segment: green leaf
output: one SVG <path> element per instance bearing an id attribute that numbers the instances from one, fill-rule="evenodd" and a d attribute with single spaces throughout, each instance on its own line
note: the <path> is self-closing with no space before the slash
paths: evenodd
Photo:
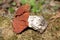
<path id="1" fill-rule="evenodd" d="M 28 1 L 26 0 L 21 0 L 21 3 L 24 4 Z"/>
<path id="2" fill-rule="evenodd" d="M 16 2 L 13 2 L 12 5 L 16 5 Z"/>
<path id="3" fill-rule="evenodd" d="M 39 8 L 36 6 L 32 6 L 34 7 L 30 10 L 35 13 L 39 12 Z"/>
<path id="4" fill-rule="evenodd" d="M 12 12 L 13 14 L 14 10 L 11 6 L 8 10 L 9 10 L 11 14 Z"/>
<path id="5" fill-rule="evenodd" d="M 22 5 L 23 4 L 28 3 L 33 6 L 34 4 L 35 6 L 35 0 L 21 0 Z"/>
<path id="6" fill-rule="evenodd" d="M 29 1 L 30 5 L 34 6 L 36 4 L 35 1 L 36 0 L 31 0 Z"/>

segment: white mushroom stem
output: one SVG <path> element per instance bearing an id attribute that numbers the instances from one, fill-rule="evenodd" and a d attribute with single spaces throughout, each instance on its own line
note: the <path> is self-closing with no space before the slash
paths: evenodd
<path id="1" fill-rule="evenodd" d="M 29 16 L 28 20 L 29 24 L 29 27 L 34 29 L 35 30 L 36 30 L 42 33 L 46 28 L 47 27 L 47 23 L 45 19 L 41 16 Z"/>

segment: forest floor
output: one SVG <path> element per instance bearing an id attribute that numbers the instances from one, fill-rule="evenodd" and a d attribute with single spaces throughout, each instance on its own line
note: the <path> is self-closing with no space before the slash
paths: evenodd
<path id="1" fill-rule="evenodd" d="M 29 29 L 26 30 L 20 34 L 15 34 L 12 29 L 12 25 L 10 21 L 10 19 L 2 17 L 0 17 L 0 28 L 5 28 L 3 29 L 2 29 L 2 33 L 0 33 L 0 40 L 60 40 L 60 19 L 59 18 L 56 20 L 52 22 L 50 22 L 49 18 L 53 15 L 44 15 L 45 18 L 48 22 L 48 26 L 46 30 L 43 34 L 41 34 L 33 30 Z M 0 29 L 0 31 L 1 31 L 1 30 Z"/>
<path id="2" fill-rule="evenodd" d="M 12 19 L 12 18 L 14 15 L 15 14 L 10 15 L 12 14 L 7 14 L 7 11 L 9 12 L 10 9 L 11 12 L 15 11 L 14 10 L 10 8 L 11 9 L 6 8 L 9 10 L 5 11 L 7 10 L 1 9 L 1 5 L 0 8 L 0 40 L 60 40 L 60 18 L 57 17 L 53 22 L 50 18 L 54 16 L 54 15 L 56 15 L 51 13 L 50 15 L 50 11 L 46 11 L 49 13 L 45 14 L 40 13 L 42 14 L 36 14 L 39 15 L 43 15 L 45 19 L 48 23 L 48 26 L 44 33 L 41 34 L 36 31 L 33 30 L 29 28 L 24 31 L 20 34 L 17 34 L 13 32 Z M 13 7 L 11 8 L 15 8 L 17 7 Z M 6 14 L 3 13 L 5 13 L 6 11 Z M 4 7 L 3 6 L 3 8 L 4 8 Z M 60 10 L 60 9 L 59 8 L 59 10 Z M 44 11 L 43 10 L 43 12 L 44 12 Z M 59 12 L 59 14 L 60 14 L 60 13 Z M 58 15 L 58 14 L 57 13 L 57 15 Z"/>

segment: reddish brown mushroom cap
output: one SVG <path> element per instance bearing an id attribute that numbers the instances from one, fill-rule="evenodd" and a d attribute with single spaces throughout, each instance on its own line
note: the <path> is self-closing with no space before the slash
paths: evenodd
<path id="1" fill-rule="evenodd" d="M 13 30 L 15 33 L 21 33 L 22 31 L 28 27 L 28 17 L 29 17 L 29 11 L 27 11 L 26 6 L 25 9 L 21 9 L 24 8 L 24 6 L 18 9 L 16 13 L 17 14 L 16 17 L 13 19 L 13 28 L 15 29 Z M 21 14 L 23 14 L 21 15 Z M 26 12 L 25 11 L 26 11 Z M 25 12 L 25 13 L 24 13 Z M 18 15 L 19 15 L 19 16 Z"/>
<path id="2" fill-rule="evenodd" d="M 20 20 L 17 18 L 16 17 L 13 21 L 14 32 L 16 33 L 20 33 L 25 29 L 29 26 L 25 24 L 27 24 L 27 22 Z"/>
<path id="3" fill-rule="evenodd" d="M 20 15 L 24 13 L 25 12 L 29 12 L 30 8 L 30 5 L 28 4 L 26 4 L 18 8 L 17 13 L 16 11 L 16 15 Z"/>

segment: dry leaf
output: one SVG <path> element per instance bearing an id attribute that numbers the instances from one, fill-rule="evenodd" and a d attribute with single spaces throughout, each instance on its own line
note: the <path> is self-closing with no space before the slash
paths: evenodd
<path id="1" fill-rule="evenodd" d="M 56 15 L 51 17 L 50 19 L 53 19 L 53 21 L 58 18 L 60 17 L 60 11 L 59 9 L 56 13 Z"/>

